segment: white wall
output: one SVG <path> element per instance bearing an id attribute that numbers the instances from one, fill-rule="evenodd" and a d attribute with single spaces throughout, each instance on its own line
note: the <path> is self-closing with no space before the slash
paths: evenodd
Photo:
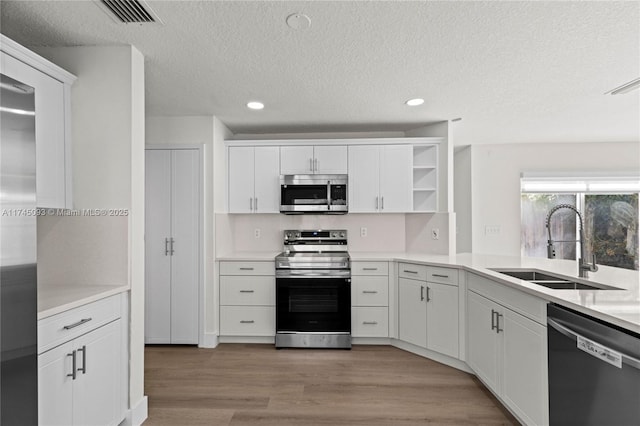
<path id="1" fill-rule="evenodd" d="M 130 286 L 131 313 L 130 318 L 130 362 L 129 401 L 131 407 L 136 407 L 143 401 L 144 381 L 144 196 L 144 58 L 133 46 L 106 47 L 102 46 L 81 46 L 53 48 L 37 47 L 36 52 L 79 77 L 72 88 L 72 135 L 74 208 L 121 208 L 129 210 L 127 240 L 111 239 L 100 242 L 106 252 L 117 250 L 127 254 L 127 269 L 124 274 Z M 81 244 L 83 236 L 78 232 L 64 234 L 65 244 Z M 61 264 L 76 262 L 69 251 L 67 259 L 60 259 Z M 114 262 L 113 267 L 124 268 Z M 38 256 L 47 256 L 46 251 Z"/>
<path id="2" fill-rule="evenodd" d="M 471 186 L 472 178 L 471 149 L 470 145 L 463 147 L 456 147 L 454 154 L 454 209 L 456 213 L 456 252 L 463 253 L 471 252 L 472 248 L 472 203 L 469 201 L 472 200 Z"/>
<path id="3" fill-rule="evenodd" d="M 520 172 L 577 172 L 611 172 L 618 173 L 623 170 L 639 172 L 640 168 L 640 142 L 628 143 L 589 143 L 477 145 L 471 147 L 472 181 L 472 199 L 460 204 L 458 210 L 472 209 L 472 249 L 474 253 L 509 255 L 520 255 Z M 498 235 L 485 235 L 485 226 L 500 227 Z"/>

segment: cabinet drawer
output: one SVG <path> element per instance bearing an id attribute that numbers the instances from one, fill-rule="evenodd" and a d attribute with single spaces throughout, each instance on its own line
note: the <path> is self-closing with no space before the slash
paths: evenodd
<path id="1" fill-rule="evenodd" d="M 440 267 L 428 267 L 427 272 L 427 281 L 432 282 L 445 284 L 458 285 L 458 270 L 456 269 Z"/>
<path id="2" fill-rule="evenodd" d="M 355 337 L 388 337 L 388 307 L 354 307 L 352 310 L 352 335 Z"/>
<path id="3" fill-rule="evenodd" d="M 220 305 L 250 305 L 275 306 L 275 277 L 265 276 L 220 276 Z"/>
<path id="4" fill-rule="evenodd" d="M 404 263 L 399 263 L 398 268 L 398 276 L 402 278 L 406 278 L 425 281 L 427 280 L 427 267 L 423 265 L 419 265 Z"/>
<path id="5" fill-rule="evenodd" d="M 115 295 L 38 321 L 38 354 L 42 353 L 112 321 L 121 316 L 120 306 L 120 295 Z"/>
<path id="6" fill-rule="evenodd" d="M 220 275 L 271 275 L 275 276 L 275 262 L 271 261 L 265 262 L 247 262 L 225 261 L 220 263 Z"/>
<path id="7" fill-rule="evenodd" d="M 523 292 L 478 275 L 469 273 L 468 275 L 468 289 L 485 297 L 541 324 L 546 326 L 546 302 L 541 299 Z"/>
<path id="8" fill-rule="evenodd" d="M 224 336 L 275 336 L 275 307 L 253 306 L 220 306 L 220 333 Z"/>
<path id="9" fill-rule="evenodd" d="M 352 276 L 351 290 L 352 306 L 388 306 L 388 276 Z"/>
<path id="10" fill-rule="evenodd" d="M 388 262 L 351 262 L 351 271 L 352 275 L 388 275 Z"/>

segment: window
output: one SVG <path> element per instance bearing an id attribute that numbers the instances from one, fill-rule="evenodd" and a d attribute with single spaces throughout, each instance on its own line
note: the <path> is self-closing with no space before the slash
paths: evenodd
<path id="1" fill-rule="evenodd" d="M 586 253 L 589 262 L 592 253 L 596 255 L 597 264 L 639 270 L 639 239 L 638 228 L 640 184 L 635 180 L 626 180 L 622 181 L 566 178 L 557 179 L 523 178 L 521 182 L 521 252 L 523 256 L 540 257 L 547 257 L 547 230 L 545 226 L 547 215 L 551 208 L 559 204 L 569 204 L 575 206 L 583 215 Z M 569 209 L 560 209 L 551 217 L 551 237 L 555 241 L 556 259 L 576 259 L 579 255 L 579 246 L 576 242 L 579 228 L 576 214 Z"/>

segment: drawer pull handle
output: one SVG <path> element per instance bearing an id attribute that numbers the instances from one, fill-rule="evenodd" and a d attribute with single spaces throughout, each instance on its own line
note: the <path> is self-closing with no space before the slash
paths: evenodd
<path id="1" fill-rule="evenodd" d="M 77 368 L 77 371 L 81 371 L 84 374 L 86 374 L 86 345 L 82 345 L 84 346 L 82 348 L 77 350 L 79 353 L 81 350 L 82 354 L 82 366 L 81 368 Z"/>
<path id="2" fill-rule="evenodd" d="M 247 271 L 251 271 L 255 269 L 252 267 L 240 267 L 239 270 Z"/>
<path id="3" fill-rule="evenodd" d="M 68 353 L 67 356 L 71 356 L 72 358 L 72 372 L 69 374 L 67 374 L 67 377 L 72 377 L 72 381 L 76 379 L 76 350 L 73 350 L 72 353 Z"/>
<path id="4" fill-rule="evenodd" d="M 252 324 L 256 321 L 252 320 L 241 320 L 240 323 L 243 324 Z"/>
<path id="5" fill-rule="evenodd" d="M 366 290 L 362 290 L 363 294 L 377 294 L 378 292 L 379 291 Z"/>
<path id="6" fill-rule="evenodd" d="M 449 276 L 447 275 L 436 274 L 432 274 L 433 277 L 445 278 L 449 278 Z"/>
<path id="7" fill-rule="evenodd" d="M 418 274 L 418 272 L 417 271 L 405 270 L 402 272 L 414 274 Z"/>
<path id="8" fill-rule="evenodd" d="M 254 290 L 240 290 L 240 293 L 254 293 Z"/>
<path id="9" fill-rule="evenodd" d="M 376 321 L 363 321 L 363 325 L 376 325 L 379 323 Z"/>
<path id="10" fill-rule="evenodd" d="M 92 320 L 92 318 L 85 318 L 73 324 L 64 326 L 63 328 L 66 330 L 69 330 L 79 326 L 88 322 Z"/>
<path id="11" fill-rule="evenodd" d="M 365 267 L 361 269 L 363 269 L 363 271 L 376 271 L 379 269 L 375 267 Z"/>

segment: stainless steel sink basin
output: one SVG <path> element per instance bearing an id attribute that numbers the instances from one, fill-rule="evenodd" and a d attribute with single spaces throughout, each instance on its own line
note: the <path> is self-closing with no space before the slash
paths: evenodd
<path id="1" fill-rule="evenodd" d="M 608 286 L 600 284 L 574 281 L 551 273 L 528 269 L 491 269 L 491 270 L 538 285 L 552 289 L 575 290 L 618 290 L 618 288 Z"/>

